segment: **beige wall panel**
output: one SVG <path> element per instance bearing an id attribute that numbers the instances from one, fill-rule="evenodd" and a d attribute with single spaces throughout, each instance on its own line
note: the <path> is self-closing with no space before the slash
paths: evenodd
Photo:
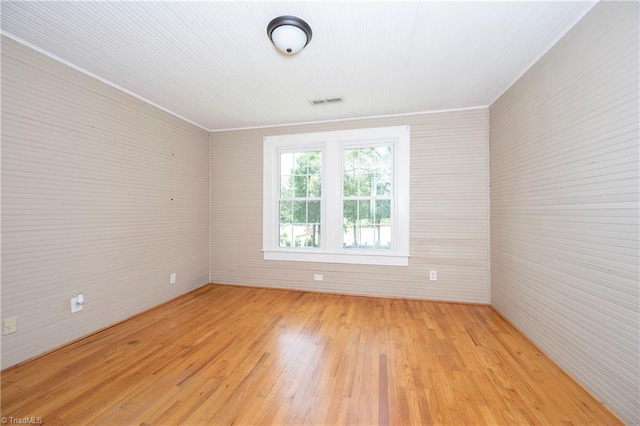
<path id="1" fill-rule="evenodd" d="M 209 133 L 13 41 L 2 37 L 2 318 L 18 316 L 18 333 L 2 336 L 2 369 L 10 366 L 159 304 L 208 282 L 209 160 Z M 71 315 L 70 298 L 82 292 L 86 300 L 84 311 Z M 177 272 L 177 283 L 169 286 L 169 274 Z"/>
<path id="2" fill-rule="evenodd" d="M 212 282 L 367 295 L 374 295 L 489 303 L 488 260 L 488 196 L 487 109 L 428 114 L 402 117 L 335 122 L 319 124 L 212 133 L 211 262 Z M 270 261 L 262 260 L 262 172 L 263 136 L 399 125 L 411 125 L 411 257 L 408 267 L 401 267 Z M 438 281 L 428 281 L 428 269 L 438 269 Z M 313 273 L 324 274 L 324 282 L 313 281 Z"/>
<path id="3" fill-rule="evenodd" d="M 571 374 L 630 424 L 640 424 L 639 342 L 639 218 L 638 47 L 638 3 L 603 2 L 599 4 L 490 108 L 491 174 L 491 266 L 492 304 Z"/>

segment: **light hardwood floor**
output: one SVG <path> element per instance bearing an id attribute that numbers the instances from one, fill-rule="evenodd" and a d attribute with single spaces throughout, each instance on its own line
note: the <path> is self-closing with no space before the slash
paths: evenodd
<path id="1" fill-rule="evenodd" d="M 35 360 L 2 372 L 2 416 L 41 416 L 46 424 L 160 424 L 164 425 L 271 424 L 361 425 L 488 424 L 619 424 L 619 420 L 580 387 L 489 307 L 396 299 L 373 298 L 227 286 L 209 285 L 153 310 Z"/>

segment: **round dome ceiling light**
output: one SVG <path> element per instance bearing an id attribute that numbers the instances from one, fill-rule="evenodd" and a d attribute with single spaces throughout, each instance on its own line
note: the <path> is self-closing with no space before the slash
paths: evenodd
<path id="1" fill-rule="evenodd" d="M 312 35 L 312 31 L 310 26 L 306 22 L 299 18 L 294 16 L 281 16 L 272 20 L 267 27 L 267 33 L 269 38 L 276 47 L 285 54 L 290 55 L 296 54 L 300 51 L 311 41 Z"/>

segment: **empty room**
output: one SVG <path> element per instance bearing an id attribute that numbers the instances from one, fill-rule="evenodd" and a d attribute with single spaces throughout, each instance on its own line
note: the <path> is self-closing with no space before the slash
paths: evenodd
<path id="1" fill-rule="evenodd" d="M 1 424 L 228 425 L 640 425 L 640 106 L 640 4 L 632 1 L 559 1 L 101 2 L 2 1 L 1 6 Z"/>

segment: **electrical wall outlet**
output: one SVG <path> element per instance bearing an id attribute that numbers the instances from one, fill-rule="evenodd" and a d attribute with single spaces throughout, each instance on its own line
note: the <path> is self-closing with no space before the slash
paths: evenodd
<path id="1" fill-rule="evenodd" d="M 6 335 L 11 334 L 17 332 L 17 316 L 6 318 L 3 321 L 3 335 Z"/>
<path id="2" fill-rule="evenodd" d="M 171 273 L 170 276 L 170 284 L 175 284 L 176 282 L 177 274 L 175 273 Z"/>
<path id="3" fill-rule="evenodd" d="M 432 281 L 437 281 L 437 270 L 430 270 L 429 273 L 429 280 Z"/>
<path id="4" fill-rule="evenodd" d="M 317 281 L 323 281 L 323 275 L 321 274 L 314 274 L 314 280 Z"/>
<path id="5" fill-rule="evenodd" d="M 75 297 L 71 298 L 71 313 L 75 313 L 82 310 L 85 302 L 84 299 L 83 294 L 80 294 Z"/>

